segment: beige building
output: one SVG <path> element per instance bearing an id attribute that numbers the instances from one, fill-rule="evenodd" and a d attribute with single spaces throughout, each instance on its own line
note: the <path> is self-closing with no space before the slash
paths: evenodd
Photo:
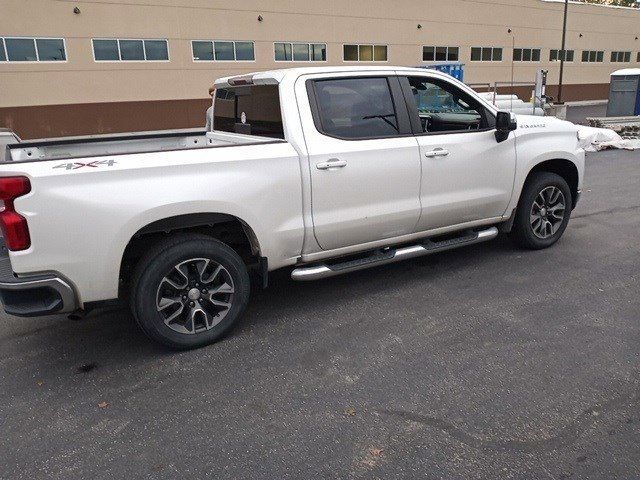
<path id="1" fill-rule="evenodd" d="M 369 64 L 417 66 L 436 60 L 464 62 L 466 83 L 508 82 L 512 77 L 517 82 L 532 82 L 537 69 L 549 69 L 550 96 L 558 81 L 563 2 L 551 0 L 263 0 L 0 0 L 0 125 L 11 128 L 24 138 L 198 126 L 203 124 L 209 86 L 215 78 L 231 74 L 302 65 L 356 65 Z M 564 100 L 606 99 L 610 73 L 616 69 L 640 65 L 640 10 L 571 3 L 569 8 Z"/>

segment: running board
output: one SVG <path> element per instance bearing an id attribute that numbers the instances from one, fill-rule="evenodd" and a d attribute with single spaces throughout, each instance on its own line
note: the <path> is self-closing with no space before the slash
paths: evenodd
<path id="1" fill-rule="evenodd" d="M 292 271 L 291 276 L 294 281 L 309 281 L 338 275 L 396 262 L 407 259 L 439 252 L 491 240 L 497 237 L 498 231 L 497 227 L 493 227 L 478 232 L 474 232 L 458 237 L 441 241 L 432 241 L 428 239 L 419 244 L 395 249 L 393 248 L 378 250 L 366 257 L 332 264 L 324 264 L 297 268 Z"/>

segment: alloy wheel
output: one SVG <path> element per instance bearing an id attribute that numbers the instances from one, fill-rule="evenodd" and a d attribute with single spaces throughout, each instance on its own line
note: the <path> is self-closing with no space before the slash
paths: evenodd
<path id="1" fill-rule="evenodd" d="M 554 235 L 558 230 L 562 224 L 565 214 L 566 204 L 564 195 L 560 189 L 555 186 L 549 186 L 542 189 L 536 197 L 531 208 L 530 215 L 530 224 L 535 235 L 541 239 L 546 239 Z"/>
<path id="2" fill-rule="evenodd" d="M 157 289 L 156 302 L 157 310 L 163 318 L 165 325 L 178 333 L 189 334 L 195 334 L 209 330 L 219 324 L 229 312 L 232 306 L 234 297 L 234 285 L 232 277 L 226 268 L 213 260 L 204 258 L 193 258 L 175 265 L 167 275 L 163 277 Z"/>

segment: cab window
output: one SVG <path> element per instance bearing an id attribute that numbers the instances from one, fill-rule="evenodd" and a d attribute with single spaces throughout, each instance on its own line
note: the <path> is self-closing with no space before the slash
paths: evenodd
<path id="1" fill-rule="evenodd" d="M 250 86 L 229 87 L 217 89 L 214 101 L 214 117 L 213 122 L 214 130 L 235 133 L 284 139 L 284 133 L 279 96 L 279 90 L 277 85 L 254 85 Z"/>
<path id="2" fill-rule="evenodd" d="M 408 77 L 408 89 L 410 93 L 408 101 L 414 104 L 408 106 L 419 116 L 422 133 L 469 131 L 483 130 L 491 127 L 493 116 L 480 102 L 455 86 L 443 80 L 420 77 Z"/>
<path id="3" fill-rule="evenodd" d="M 317 127 L 321 132 L 331 136 L 352 140 L 357 139 L 375 138 L 396 136 L 400 134 L 399 120 L 396 111 L 388 79 L 384 77 L 375 78 L 345 78 L 314 81 L 315 87 L 315 98 L 317 102 L 318 118 Z"/>

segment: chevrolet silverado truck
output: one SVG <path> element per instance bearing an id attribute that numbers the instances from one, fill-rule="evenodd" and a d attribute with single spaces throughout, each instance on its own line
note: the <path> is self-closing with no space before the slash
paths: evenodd
<path id="1" fill-rule="evenodd" d="M 500 232 L 509 233 L 520 246 L 531 249 L 549 248 L 562 236 L 583 187 L 584 156 L 573 124 L 553 118 L 521 116 L 499 111 L 463 83 L 436 71 L 398 67 L 326 67 L 285 69 L 218 79 L 214 85 L 212 122 L 208 130 L 185 130 L 9 142 L 0 169 L 1 224 L 3 233 L 0 294 L 6 312 L 13 315 L 80 314 L 107 302 L 119 300 L 128 304 L 138 325 L 152 339 L 174 348 L 191 348 L 214 342 L 239 320 L 248 302 L 251 287 L 264 288 L 270 271 L 289 267 L 294 281 L 315 280 L 493 239 Z"/>

